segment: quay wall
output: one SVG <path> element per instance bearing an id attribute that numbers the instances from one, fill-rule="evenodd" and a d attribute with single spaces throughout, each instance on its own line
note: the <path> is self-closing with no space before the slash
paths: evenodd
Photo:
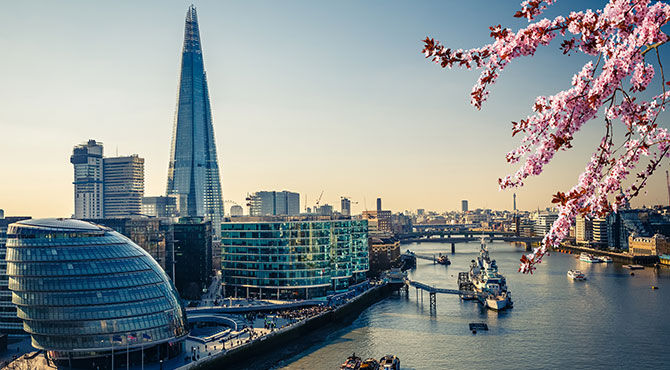
<path id="1" fill-rule="evenodd" d="M 591 248 L 582 246 L 566 244 L 562 244 L 561 246 L 553 249 L 553 251 L 558 252 L 565 250 L 578 253 L 585 252 L 595 255 L 606 256 L 611 257 L 613 261 L 630 264 L 648 265 L 653 265 L 659 262 L 658 256 L 634 256 L 624 253 L 615 252 Z"/>
<path id="2" fill-rule="evenodd" d="M 181 369 L 216 369 L 239 365 L 246 360 L 264 353 L 269 353 L 274 350 L 284 347 L 288 342 L 296 340 L 326 325 L 336 323 L 347 323 L 356 319 L 360 313 L 373 304 L 385 298 L 396 288 L 389 285 L 383 285 L 371 289 L 353 299 L 349 302 L 330 311 L 323 313 L 274 332 L 241 346 L 213 356 L 204 358 L 197 362 L 182 367 Z"/>

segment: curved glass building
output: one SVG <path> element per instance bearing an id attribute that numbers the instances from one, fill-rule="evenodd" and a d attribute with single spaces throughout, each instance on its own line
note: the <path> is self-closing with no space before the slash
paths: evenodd
<path id="1" fill-rule="evenodd" d="M 329 292 L 346 289 L 352 284 L 364 280 L 368 269 L 367 220 L 343 220 L 302 220 L 231 222 L 225 222 L 221 224 L 222 242 L 222 269 L 224 285 L 224 295 L 229 296 L 287 299 L 296 298 L 309 298 L 325 296 Z"/>
<path id="2" fill-rule="evenodd" d="M 124 236 L 108 228 L 87 222 L 69 219 L 42 219 L 22 221 L 9 225 L 7 233 L 7 273 L 13 302 L 17 307 L 18 317 L 23 320 L 24 330 L 32 336 L 32 346 L 45 350 L 51 359 L 58 360 L 108 356 L 115 346 L 119 352 L 129 350 L 144 348 L 144 352 L 162 358 L 179 353 L 180 343 L 188 333 L 184 310 L 173 285 L 165 273 L 153 258 L 140 247 Z"/>

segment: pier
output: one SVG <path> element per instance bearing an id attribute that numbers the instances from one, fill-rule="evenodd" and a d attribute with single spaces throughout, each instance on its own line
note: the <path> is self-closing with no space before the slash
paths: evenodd
<path id="1" fill-rule="evenodd" d="M 417 302 L 419 299 L 423 302 L 423 292 L 426 291 L 429 295 L 429 302 L 431 311 L 436 310 L 436 294 L 448 294 L 459 295 L 460 299 L 469 300 L 477 298 L 479 294 L 475 292 L 470 281 L 465 272 L 460 272 L 459 275 L 459 289 L 440 288 L 416 281 L 408 279 L 405 280 L 405 292 L 409 294 L 409 287 L 413 287 L 416 288 Z"/>

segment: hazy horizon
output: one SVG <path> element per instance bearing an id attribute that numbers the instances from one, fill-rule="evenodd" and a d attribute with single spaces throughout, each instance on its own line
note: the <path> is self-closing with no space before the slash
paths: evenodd
<path id="1" fill-rule="evenodd" d="M 208 81 L 224 199 L 244 206 L 247 193 L 263 190 L 289 190 L 301 193 L 301 209 L 311 206 L 323 190 L 322 204 L 329 203 L 339 210 L 340 195 L 352 198 L 352 213 L 375 208 L 375 198 L 382 197 L 384 209 L 396 211 L 423 209 L 437 211 L 460 210 L 461 200 L 468 199 L 470 208 L 512 209 L 512 193 L 517 192 L 517 208 L 527 210 L 549 207 L 552 194 L 572 188 L 604 131 L 602 120 L 590 121 L 574 141 L 572 151 L 560 152 L 545 172 L 514 191 L 498 191 L 497 179 L 517 169 L 505 163 L 505 155 L 519 140 L 511 137 L 511 121 L 528 116 L 535 96 L 551 94 L 569 87 L 571 78 L 587 59 L 582 56 L 563 57 L 555 41 L 532 58 L 523 58 L 511 65 L 491 92 L 490 99 L 479 112 L 469 105 L 469 94 L 479 72 L 441 69 L 423 58 L 421 40 L 429 35 L 454 48 L 474 48 L 490 42 L 488 26 L 502 24 L 515 30 L 528 24 L 511 16 L 519 7 L 519 1 L 492 2 L 483 10 L 480 2 L 419 2 L 385 1 L 317 3 L 306 1 L 196 2 Z M 78 1 L 59 3 L 45 2 L 8 2 L 1 17 L 0 47 L 4 50 L 0 119 L 2 171 L 0 207 L 8 215 L 29 215 L 35 217 L 69 217 L 73 212 L 73 169 L 68 160 L 74 146 L 92 138 L 104 143 L 106 156 L 137 154 L 145 159 L 145 196 L 164 195 L 178 83 L 185 14 L 190 1 L 164 1 L 97 3 Z M 667 163 L 649 180 L 648 193 L 633 200 L 632 206 L 669 204 L 664 175 Z M 561 1 L 546 13 L 548 18 L 585 5 L 575 1 Z M 594 8 L 601 8 L 604 1 L 588 2 Z M 668 51 L 661 50 L 662 60 L 667 60 Z"/>

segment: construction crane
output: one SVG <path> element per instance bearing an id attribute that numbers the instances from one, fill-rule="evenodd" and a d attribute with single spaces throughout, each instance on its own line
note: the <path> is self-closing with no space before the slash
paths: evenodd
<path id="1" fill-rule="evenodd" d="M 319 196 L 316 201 L 315 206 L 315 210 L 317 209 L 319 205 L 323 195 L 324 191 L 325 190 L 322 190 Z"/>
<path id="2" fill-rule="evenodd" d="M 346 196 L 341 196 L 341 200 L 345 199 L 349 200 L 351 204 L 358 204 L 358 202 L 356 201 L 352 201 L 350 197 Z"/>

